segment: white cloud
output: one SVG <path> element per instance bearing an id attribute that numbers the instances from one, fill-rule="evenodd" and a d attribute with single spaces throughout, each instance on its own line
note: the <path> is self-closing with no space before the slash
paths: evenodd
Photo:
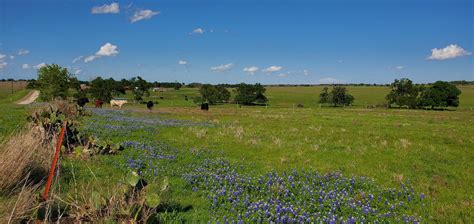
<path id="1" fill-rule="evenodd" d="M 109 5 L 105 4 L 101 6 L 96 6 L 92 8 L 91 13 L 94 14 L 100 14 L 113 13 L 115 14 L 120 12 L 119 4 L 117 3 L 112 3 Z"/>
<path id="2" fill-rule="evenodd" d="M 81 60 L 84 56 L 79 56 L 75 58 L 72 60 L 72 63 L 75 63 Z"/>
<path id="3" fill-rule="evenodd" d="M 223 72 L 231 70 L 233 67 L 234 66 L 233 63 L 229 63 L 227 64 L 223 64 L 218 66 L 212 67 L 210 69 L 215 72 Z"/>
<path id="4" fill-rule="evenodd" d="M 205 30 L 201 28 L 197 28 L 193 30 L 190 34 L 204 34 Z"/>
<path id="5" fill-rule="evenodd" d="M 38 64 L 34 66 L 33 67 L 33 68 L 38 69 L 39 69 L 47 65 L 43 62 L 43 63 Z"/>
<path id="6" fill-rule="evenodd" d="M 180 65 L 187 65 L 188 63 L 188 62 L 183 60 L 179 60 L 178 63 Z"/>
<path id="7" fill-rule="evenodd" d="M 279 77 L 287 77 L 288 75 L 288 73 L 282 73 L 277 76 Z"/>
<path id="8" fill-rule="evenodd" d="M 92 61 L 98 58 L 105 56 L 115 56 L 119 53 L 118 48 L 117 46 L 110 43 L 107 43 L 100 47 L 99 51 L 96 52 L 95 55 L 91 55 L 85 58 L 84 61 L 85 62 L 87 63 Z"/>
<path id="9" fill-rule="evenodd" d="M 85 64 L 86 63 L 90 62 L 96 59 L 97 58 L 99 58 L 97 56 L 93 55 L 89 56 L 84 59 Z"/>
<path id="10" fill-rule="evenodd" d="M 10 55 L 9 58 L 13 60 L 15 57 L 14 55 Z"/>
<path id="11" fill-rule="evenodd" d="M 433 60 L 443 60 L 464 56 L 471 55 L 472 53 L 465 50 L 461 47 L 455 44 L 450 44 L 444 48 L 440 49 L 435 48 L 431 50 L 431 55 L 426 59 Z"/>
<path id="12" fill-rule="evenodd" d="M 319 84 L 341 84 L 346 82 L 343 80 L 338 79 L 330 77 L 325 77 L 327 78 L 323 78 L 318 81 Z"/>
<path id="13" fill-rule="evenodd" d="M 271 66 L 267 68 L 262 70 L 264 72 L 270 73 L 277 72 L 281 70 L 282 70 L 283 67 L 281 66 Z"/>
<path id="14" fill-rule="evenodd" d="M 402 70 L 406 67 L 400 65 L 398 66 L 397 66 L 394 68 L 398 70 Z"/>
<path id="15" fill-rule="evenodd" d="M 82 71 L 81 69 L 76 69 L 74 72 L 75 75 L 79 75 Z"/>
<path id="16" fill-rule="evenodd" d="M 309 71 L 310 70 L 305 70 L 307 69 L 303 70 L 303 74 L 306 76 L 310 74 Z"/>
<path id="17" fill-rule="evenodd" d="M 141 20 L 153 18 L 152 17 L 159 14 L 160 13 L 159 11 L 145 10 L 138 10 L 140 11 L 136 11 L 132 17 L 130 19 L 131 23 L 134 23 Z"/>
<path id="18" fill-rule="evenodd" d="M 22 67 L 22 69 L 29 69 L 30 67 L 31 66 L 27 64 L 23 64 Z"/>
<path id="19" fill-rule="evenodd" d="M 20 49 L 17 54 L 21 56 L 29 54 L 29 50 L 25 49 Z"/>
<path id="20" fill-rule="evenodd" d="M 251 75 L 257 74 L 255 73 L 258 72 L 259 68 L 255 66 L 249 66 L 251 67 L 246 67 L 242 70 L 245 72 Z"/>
<path id="21" fill-rule="evenodd" d="M 118 54 L 117 46 L 110 43 L 106 43 L 105 45 L 101 46 L 98 52 L 96 52 L 96 55 L 99 56 L 114 56 Z"/>

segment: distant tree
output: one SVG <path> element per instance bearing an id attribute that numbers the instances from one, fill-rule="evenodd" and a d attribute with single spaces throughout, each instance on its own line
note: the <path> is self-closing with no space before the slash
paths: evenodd
<path id="1" fill-rule="evenodd" d="M 29 89 L 36 89 L 38 88 L 38 84 L 36 80 L 32 79 L 34 80 L 30 80 L 27 85 L 26 88 Z"/>
<path id="2" fill-rule="evenodd" d="M 141 101 L 143 100 L 143 96 L 150 96 L 149 89 L 151 86 L 147 81 L 143 79 L 139 76 L 138 76 L 136 77 L 135 77 L 130 80 L 130 84 L 132 88 L 132 91 L 134 95 L 134 99 L 137 101 Z"/>
<path id="3" fill-rule="evenodd" d="M 346 88 L 341 86 L 334 86 L 329 97 L 330 103 L 334 104 L 334 106 L 341 105 L 350 105 L 353 103 L 354 99 L 354 98 L 352 95 L 348 94 Z"/>
<path id="4" fill-rule="evenodd" d="M 447 82 L 442 81 L 438 81 L 429 87 L 424 89 L 421 94 L 419 101 L 420 106 L 424 107 L 429 106 L 433 109 L 435 107 L 449 107 L 447 106 L 455 107 L 459 107 L 459 96 L 461 92 L 455 85 Z"/>
<path id="5" fill-rule="evenodd" d="M 330 96 L 329 92 L 328 87 L 324 87 L 322 91 L 319 96 L 319 103 L 322 104 L 330 103 Z"/>
<path id="6" fill-rule="evenodd" d="M 219 102 L 225 102 L 225 103 L 229 101 L 231 95 L 230 93 L 225 86 L 219 85 L 218 86 L 217 84 L 216 89 L 218 93 L 218 98 Z"/>
<path id="7" fill-rule="evenodd" d="M 118 91 L 121 93 L 125 94 L 125 93 L 127 89 L 131 89 L 131 84 L 130 80 L 125 79 L 121 79 L 118 83 L 118 87 L 117 90 Z"/>
<path id="8" fill-rule="evenodd" d="M 216 86 L 208 84 L 203 84 L 205 85 L 202 85 L 199 91 L 203 100 L 208 102 L 211 104 L 226 102 L 228 101 L 230 97 L 230 93 L 225 87 L 221 86 Z"/>
<path id="9" fill-rule="evenodd" d="M 268 101 L 264 94 L 266 90 L 262 85 L 258 83 L 254 85 L 242 83 L 238 85 L 237 84 L 236 91 L 235 102 L 241 104 L 247 105 L 251 105 L 257 103 L 264 103 Z"/>
<path id="10" fill-rule="evenodd" d="M 218 92 L 214 85 L 206 84 L 204 86 L 203 84 L 199 90 L 200 95 L 201 93 L 201 98 L 205 101 L 210 102 L 208 103 L 213 104 L 217 102 L 218 100 Z"/>
<path id="11" fill-rule="evenodd" d="M 197 96 L 192 98 L 194 103 L 199 105 L 203 103 L 204 103 L 205 100 L 200 96 Z"/>
<path id="12" fill-rule="evenodd" d="M 47 101 L 51 100 L 55 98 L 60 98 L 65 99 L 68 94 L 68 90 L 71 86 L 71 82 L 72 74 L 69 73 L 67 69 L 60 66 L 56 64 L 47 65 L 42 67 L 38 70 L 38 78 L 36 83 L 36 87 L 40 90 L 41 94 L 41 99 Z"/>
<path id="13" fill-rule="evenodd" d="M 112 78 L 106 79 L 102 79 L 101 77 L 97 77 L 97 78 L 91 81 L 90 83 L 90 87 L 89 91 L 92 97 L 99 99 L 106 102 L 110 101 L 114 96 L 117 96 L 124 93 L 121 88 L 122 88 L 120 83 L 116 81 Z"/>
<path id="14" fill-rule="evenodd" d="M 190 83 L 186 85 L 186 87 L 191 88 L 199 88 L 203 85 L 200 83 L 192 82 L 194 83 Z"/>
<path id="15" fill-rule="evenodd" d="M 185 84 L 182 84 L 178 82 L 176 82 L 173 88 L 176 90 L 178 90 Z"/>
<path id="16" fill-rule="evenodd" d="M 410 108 L 415 108 L 417 105 L 417 96 L 418 98 L 420 88 L 414 85 L 412 81 L 411 80 L 406 78 L 399 79 L 401 80 L 395 79 L 394 82 L 389 86 L 391 87 L 391 91 L 386 97 L 387 100 L 389 104 L 395 104 L 399 106 L 400 108 L 403 106 L 407 106 Z"/>

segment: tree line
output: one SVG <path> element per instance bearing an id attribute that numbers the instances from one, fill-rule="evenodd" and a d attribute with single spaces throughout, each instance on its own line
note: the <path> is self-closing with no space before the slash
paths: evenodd
<path id="1" fill-rule="evenodd" d="M 393 83 L 390 84 L 390 92 L 386 95 L 387 105 L 388 107 L 395 106 L 399 108 L 405 107 L 411 109 L 434 108 L 457 107 L 459 106 L 459 96 L 461 92 L 456 86 L 456 85 L 450 82 L 438 81 L 432 84 L 421 85 L 419 84 L 415 84 L 409 79 L 404 78 L 400 79 L 395 79 Z M 330 92 L 328 87 L 324 87 L 319 96 L 319 104 L 330 104 L 334 106 L 351 106 L 355 98 L 349 94 L 346 88 L 335 84 Z"/>
<path id="2" fill-rule="evenodd" d="M 459 96 L 462 92 L 453 83 L 442 81 L 438 81 L 429 85 L 415 85 L 410 79 L 404 78 L 399 80 L 395 78 L 394 82 L 390 86 L 391 90 L 389 94 L 386 96 L 389 106 L 394 105 L 400 107 L 398 108 L 405 107 L 412 109 L 428 107 L 432 109 L 436 107 L 459 107 Z"/>
<path id="3" fill-rule="evenodd" d="M 185 85 L 184 83 L 174 82 L 148 82 L 139 76 L 128 79 L 114 80 L 113 78 L 105 79 L 98 77 L 89 82 L 80 81 L 65 68 L 55 64 L 51 64 L 40 68 L 38 71 L 38 78 L 29 82 L 27 88 L 38 89 L 42 92 L 41 98 L 46 101 L 56 98 L 66 98 L 70 89 L 75 90 L 74 97 L 79 98 L 86 97 L 88 93 L 93 97 L 100 100 L 107 101 L 125 94 L 127 90 L 132 91 L 135 101 L 142 101 L 144 96 L 150 96 L 150 88 L 157 87 L 173 88 L 178 89 Z M 413 83 L 410 79 L 403 78 L 399 80 L 395 79 L 390 85 L 390 92 L 386 96 L 387 104 L 389 107 L 394 106 L 412 108 L 424 108 L 455 107 L 459 106 L 459 96 L 461 92 L 453 82 L 438 81 L 432 84 L 428 84 L 422 85 Z M 255 84 L 222 84 L 218 85 L 191 83 L 194 86 L 199 86 L 199 90 L 200 96 L 193 98 L 195 103 L 203 103 L 216 104 L 229 103 L 232 94 L 228 89 L 233 88 L 234 94 L 234 98 L 232 102 L 245 105 L 255 105 L 268 103 L 268 99 L 265 95 L 266 88 L 259 83 Z M 338 85 L 334 85 L 331 90 L 326 86 L 319 95 L 319 103 L 337 106 L 348 106 L 352 105 L 355 99 L 344 86 Z M 87 88 L 81 88 L 85 83 Z"/>
<path id="4" fill-rule="evenodd" d="M 264 94 L 266 90 L 264 86 L 258 83 L 254 84 L 255 85 L 242 83 L 235 86 L 234 91 L 235 92 L 234 103 L 246 105 L 255 105 L 267 103 L 268 99 Z M 207 103 L 212 104 L 225 103 L 229 103 L 230 98 L 231 94 L 226 85 L 218 85 L 204 84 L 199 88 L 200 97 L 193 98 L 195 103 Z"/>

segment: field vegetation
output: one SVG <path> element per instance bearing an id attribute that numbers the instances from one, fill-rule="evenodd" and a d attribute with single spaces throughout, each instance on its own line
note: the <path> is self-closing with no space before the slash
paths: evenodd
<path id="1" fill-rule="evenodd" d="M 80 135 L 89 136 L 94 145 L 120 149 L 111 153 L 93 153 L 84 146 L 74 147 L 61 158 L 61 171 L 54 186 L 57 203 L 66 209 L 69 218 L 88 220 L 138 220 L 144 216 L 164 222 L 230 221 L 255 222 L 268 220 L 281 221 L 362 221 L 467 223 L 472 222 L 472 187 L 474 171 L 469 163 L 473 161 L 474 85 L 461 85 L 460 106 L 451 111 L 387 109 L 385 96 L 390 92 L 390 87 L 345 86 L 354 99 L 352 106 L 334 108 L 320 105 L 318 101 L 324 86 L 300 87 L 266 87 L 267 106 L 239 106 L 235 104 L 211 105 L 209 112 L 201 111 L 191 98 L 201 96 L 198 88 L 164 88 L 143 96 L 143 100 L 159 102 L 151 112 L 142 104 L 133 104 L 136 95 L 130 90 L 120 97 L 130 99 L 123 110 L 110 110 L 106 104 L 104 109 L 87 109 L 91 114 L 79 119 L 77 124 Z M 27 92 L 19 91 L 0 100 L 0 105 L 8 111 L 9 117 L 2 113 L 2 126 L 6 120 L 4 136 L 16 127 L 10 120 L 20 122 L 31 108 L 16 106 L 12 103 Z M 123 202 L 130 182 L 134 187 L 146 185 L 132 201 Z M 18 198 L 2 195 L 4 205 Z M 236 93 L 233 88 L 228 88 L 232 99 Z M 10 214 L 12 210 L 4 209 L 5 213 Z M 93 107 L 92 102 L 85 107 Z"/>

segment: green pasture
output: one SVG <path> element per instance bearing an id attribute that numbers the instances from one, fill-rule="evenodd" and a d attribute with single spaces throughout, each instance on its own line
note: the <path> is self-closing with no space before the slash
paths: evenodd
<path id="1" fill-rule="evenodd" d="M 269 100 L 268 107 L 273 108 L 291 108 L 301 104 L 305 107 L 315 108 L 320 106 L 318 102 L 318 97 L 324 86 L 313 86 L 309 87 L 266 87 L 266 95 Z M 143 99 L 146 101 L 150 100 L 158 102 L 157 107 L 172 107 L 195 106 L 192 99 L 194 97 L 199 96 L 199 89 L 195 88 L 181 88 L 180 90 L 166 89 L 162 92 L 150 92 L 150 96 Z M 389 92 L 391 88 L 384 86 L 348 86 L 347 89 L 355 98 L 354 107 L 361 108 L 365 108 L 369 105 L 381 106 L 386 103 L 385 97 Z M 460 106 L 456 109 L 460 110 L 469 109 L 474 109 L 474 86 L 470 85 L 457 87 L 463 92 L 460 96 Z M 133 102 L 133 95 L 128 91 L 126 95 L 121 97 L 126 98 Z M 230 105 L 220 105 L 217 107 L 238 107 L 232 104 Z M 232 94 L 232 98 L 234 94 L 231 88 L 230 90 Z M 185 96 L 188 96 L 188 101 L 185 100 Z"/>
<path id="2" fill-rule="evenodd" d="M 160 102 L 153 111 L 146 110 L 144 105 L 131 104 L 124 107 L 132 110 L 133 116 L 139 116 L 189 120 L 215 124 L 215 127 L 172 127 L 161 129 L 158 133 L 140 132 L 133 137 L 140 140 L 140 135 L 145 135 L 179 148 L 188 148 L 208 149 L 224 156 L 234 162 L 246 164 L 256 172 L 278 171 L 313 168 L 321 172 L 339 171 L 346 175 L 355 175 L 373 177 L 375 182 L 386 187 L 396 187 L 405 182 L 410 181 L 417 191 L 425 193 L 430 200 L 429 214 L 431 221 L 442 222 L 471 222 L 473 218 L 472 213 L 474 170 L 470 164 L 474 159 L 474 112 L 471 108 L 474 104 L 474 87 L 462 85 L 461 106 L 456 111 L 440 111 L 379 108 L 375 109 L 365 109 L 365 104 L 383 104 L 385 94 L 389 91 L 388 87 L 348 87 L 349 91 L 356 98 L 355 106 L 346 108 L 320 107 L 316 99 L 322 87 L 267 87 L 269 106 L 244 107 L 240 108 L 233 104 L 212 106 L 209 112 L 203 112 L 191 102 L 191 97 L 198 95 L 197 89 L 168 90 L 164 92 L 155 92 L 147 99 Z M 205 212 L 205 207 L 199 199 L 176 193 L 175 200 L 197 206 L 195 213 Z M 293 104 L 303 104 L 304 108 L 294 108 Z M 190 100 L 183 100 L 186 94 Z M 125 139 L 115 139 L 119 142 Z"/>
<path id="3" fill-rule="evenodd" d="M 9 90 L 0 90 L 0 142 L 6 136 L 10 135 L 13 131 L 17 130 L 22 127 L 26 122 L 26 117 L 28 114 L 29 109 L 25 106 L 21 105 L 15 105 L 14 102 L 20 99 L 28 93 L 28 90 L 21 90 L 17 91 L 12 94 Z"/>
<path id="4" fill-rule="evenodd" d="M 427 222 L 452 223 L 473 223 L 474 168 L 471 164 L 474 159 L 474 86 L 459 86 L 462 92 L 459 109 L 447 111 L 415 110 L 378 108 L 365 110 L 366 104 L 383 104 L 389 87 L 348 87 L 349 93 L 355 97 L 355 105 L 351 107 L 321 107 L 317 102 L 319 92 L 323 87 L 268 87 L 266 94 L 269 99 L 268 106 L 239 107 L 233 104 L 211 106 L 208 112 L 201 111 L 192 101 L 192 97 L 199 95 L 197 89 L 183 88 L 179 90 L 170 89 L 163 92 L 153 92 L 145 99 L 159 102 L 151 112 L 144 105 L 131 103 L 122 108 L 136 117 L 185 120 L 212 123 L 212 127 L 193 126 L 160 128 L 157 132 L 139 130 L 128 136 L 110 135 L 110 141 L 118 143 L 128 140 L 152 139 L 166 143 L 180 150 L 207 150 L 238 164 L 243 164 L 257 174 L 273 170 L 282 171 L 294 169 L 313 169 L 323 172 L 340 172 L 347 176 L 353 175 L 370 177 L 380 186 L 391 188 L 399 187 L 403 183 L 411 182 L 417 192 L 424 193 L 429 201 Z M 115 183 L 123 181 L 123 171 L 111 165 L 125 159 L 120 155 L 110 156 L 96 156 L 87 160 L 71 157 L 64 159 L 65 170 L 74 173 L 79 189 L 73 187 L 70 177 L 63 179 L 62 190 L 65 195 L 77 194 L 77 190 L 85 192 L 92 189 L 108 194 L 114 191 Z M 184 220 L 207 219 L 208 209 L 206 200 L 196 194 L 183 190 L 186 186 L 179 178 L 170 180 L 172 201 L 184 205 L 193 205 L 191 210 L 177 214 L 169 214 L 172 220 Z M 0 135 L 4 135 L 24 123 L 27 108 L 11 104 L 27 92 L 23 91 L 0 99 Z M 181 164 L 168 164 L 177 169 L 195 158 L 187 157 Z M 92 117 L 86 117 L 80 123 L 86 123 Z M 297 104 L 304 104 L 303 108 L 293 107 Z M 129 92 L 124 98 L 133 99 Z M 188 96 L 188 101 L 184 100 L 184 96 Z"/>

